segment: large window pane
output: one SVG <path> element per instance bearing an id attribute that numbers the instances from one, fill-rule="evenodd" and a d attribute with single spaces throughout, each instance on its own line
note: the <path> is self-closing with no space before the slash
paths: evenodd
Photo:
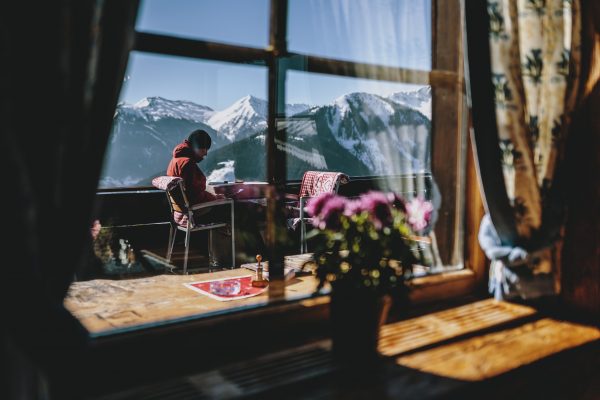
<path id="1" fill-rule="evenodd" d="M 270 302 L 267 292 L 249 292 L 257 253 L 265 256 L 266 162 L 268 67 L 132 52 L 99 184 L 100 189 L 149 187 L 153 177 L 164 175 L 174 148 L 197 128 L 209 132 L 213 144 L 205 158 L 198 165 L 209 180 L 208 191 L 234 199 L 234 228 L 229 208 L 221 213 L 215 204 L 184 221 L 169 209 L 164 191 L 155 190 L 99 190 L 88 263 L 79 271 L 65 303 L 92 333 L 101 334 L 266 305 Z M 300 268 L 316 248 L 310 240 L 304 245 L 303 220 L 310 231 L 312 224 L 299 216 L 304 199 L 297 199 L 298 182 L 306 171 L 339 171 L 351 176 L 350 182 L 339 187 L 339 194 L 352 198 L 372 190 L 392 191 L 409 200 L 419 196 L 434 203 L 433 230 L 420 231 L 414 249 L 422 255 L 415 271 L 418 275 L 447 270 L 440 258 L 435 230 L 447 224 L 448 218 L 435 218 L 449 198 L 442 199 L 435 180 L 444 182 L 445 173 L 432 173 L 431 126 L 446 112 L 438 107 L 432 116 L 432 88 L 426 84 L 431 64 L 431 0 L 289 0 L 288 40 L 290 51 L 352 62 L 339 63 L 283 54 L 275 59 L 278 94 L 285 93 L 285 115 L 279 115 L 276 128 L 286 130 L 286 140 L 277 143 L 287 154 L 286 220 L 276 222 L 289 228 L 279 247 L 286 256 L 286 300 L 313 296 L 316 285 L 315 276 Z M 145 0 L 140 12 L 137 31 L 266 48 L 269 28 L 269 0 Z M 215 222 L 214 232 L 198 231 L 185 238 L 187 227 L 205 227 Z M 377 64 L 395 68 L 349 65 L 353 62 Z M 218 297 L 226 288 L 234 298 Z M 462 240 L 455 240 L 457 248 L 462 248 Z M 458 238 L 463 225 L 456 225 Z"/>
<path id="2" fill-rule="evenodd" d="M 287 95 L 289 104 L 306 104 L 310 107 L 295 114 L 288 113 L 287 128 L 288 178 L 300 180 L 305 170 L 326 170 L 343 172 L 351 176 L 384 176 L 430 172 L 431 91 L 430 87 L 291 71 L 288 76 Z"/>
<path id="3" fill-rule="evenodd" d="M 196 129 L 204 129 L 212 136 L 213 144 L 208 156 L 200 165 L 210 181 L 242 179 L 263 179 L 265 151 L 261 141 L 253 149 L 253 159 L 262 162 L 244 166 L 238 174 L 234 174 L 235 165 L 231 161 L 237 161 L 233 154 L 239 150 L 236 144 L 251 136 L 264 131 L 266 127 L 266 68 L 262 67 L 222 63 L 140 53 L 132 53 L 120 102 L 115 113 L 113 129 L 99 186 L 103 188 L 149 186 L 153 177 L 164 174 L 174 147 Z"/>
<path id="4" fill-rule="evenodd" d="M 265 47 L 268 42 L 268 30 L 269 0 L 146 0 L 141 3 L 136 30 L 182 37 L 256 47 Z"/>
<path id="5" fill-rule="evenodd" d="M 416 69 L 427 70 L 431 69 L 431 0 L 289 0 L 289 46 L 291 51 L 330 58 Z"/>

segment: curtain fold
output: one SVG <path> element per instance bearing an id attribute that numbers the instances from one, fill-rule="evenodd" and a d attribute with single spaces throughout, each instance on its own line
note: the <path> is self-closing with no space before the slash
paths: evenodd
<path id="1" fill-rule="evenodd" d="M 580 59 L 581 22 L 579 0 L 488 0 L 488 12 L 490 20 L 490 51 L 495 100 L 495 109 L 504 181 L 513 212 L 519 237 L 528 240 L 547 222 L 543 218 L 556 217 L 555 213 L 545 213 L 544 206 L 551 190 L 557 165 L 562 157 L 566 132 L 575 103 Z M 559 220 L 550 224 L 560 224 Z"/>
<path id="2" fill-rule="evenodd" d="M 1 150 L 0 164 L 5 174 L 5 207 L 3 211 L 3 231 L 10 238 L 1 240 L 4 278 L 0 284 L 4 327 L 0 329 L 0 334 L 7 334 L 31 357 L 37 357 L 36 364 L 48 367 L 54 362 L 67 361 L 85 343 L 86 335 L 79 323 L 64 309 L 62 302 L 85 247 L 90 241 L 90 220 L 97 183 L 118 97 L 134 35 L 134 27 L 138 4 L 138 0 L 63 0 L 32 5 L 26 2 L 12 2 L 0 6 L 0 86 Z M 74 371 L 78 367 L 74 363 L 64 371 Z"/>
<path id="3" fill-rule="evenodd" d="M 553 294 L 560 290 L 559 272 L 562 241 L 561 233 L 564 222 L 566 205 L 563 191 L 566 175 L 560 171 L 566 140 L 566 136 L 578 95 L 581 60 L 581 21 L 580 0 L 487 0 L 490 66 L 494 97 L 494 108 L 502 178 L 508 199 L 510 212 L 492 214 L 483 219 L 479 234 L 480 244 L 492 261 L 489 278 L 489 290 L 498 298 L 515 295 L 525 298 L 530 298 Z M 509 221 L 516 230 L 516 240 L 505 241 L 506 233 L 494 230 L 493 218 L 500 219 L 505 227 Z"/>
<path id="4" fill-rule="evenodd" d="M 542 226 L 544 201 L 551 188 L 557 164 L 562 156 L 566 132 L 575 103 L 579 66 L 581 29 L 579 0 L 488 0 L 488 12 L 490 19 L 490 51 L 496 110 L 496 116 L 504 179 L 519 236 L 528 240 Z"/>

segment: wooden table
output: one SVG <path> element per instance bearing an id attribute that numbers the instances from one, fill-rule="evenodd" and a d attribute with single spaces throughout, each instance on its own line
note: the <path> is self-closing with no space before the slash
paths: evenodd
<path id="1" fill-rule="evenodd" d="M 266 292 L 252 298 L 222 302 L 211 298 L 187 288 L 184 284 L 194 282 L 228 277 L 251 276 L 253 272 L 241 268 L 232 270 L 190 275 L 163 275 L 145 278 L 125 280 L 95 280 L 72 283 L 64 303 L 66 307 L 84 326 L 92 334 L 102 334 L 115 330 L 128 329 L 143 325 L 153 325 L 208 314 L 213 314 L 240 308 L 264 305 L 268 303 L 268 296 Z M 311 295 L 315 290 L 317 282 L 313 275 L 294 278 L 286 283 L 286 298 L 291 299 Z"/>

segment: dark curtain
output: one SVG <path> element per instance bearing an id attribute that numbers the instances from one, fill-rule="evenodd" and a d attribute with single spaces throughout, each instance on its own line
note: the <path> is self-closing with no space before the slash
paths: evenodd
<path id="1" fill-rule="evenodd" d="M 582 53 L 581 106 L 576 114 L 567 145 L 564 191 L 569 211 L 565 231 L 565 240 L 562 257 L 562 297 L 566 304 L 574 308 L 592 314 L 596 321 L 600 320 L 600 131 L 600 3 L 596 0 L 584 0 L 582 4 L 583 28 Z"/>
<path id="2" fill-rule="evenodd" d="M 78 359 L 84 353 L 86 334 L 77 321 L 64 309 L 62 302 L 84 250 L 90 240 L 89 228 L 94 196 L 116 105 L 134 35 L 134 26 L 138 4 L 136 0 L 75 0 L 36 2 L 4 2 L 0 7 L 0 97 L 1 163 L 5 176 L 3 187 L 3 220 L 1 296 L 3 341 L 19 348 L 25 358 L 42 367 L 55 382 L 69 378 L 52 376 L 58 369 L 66 375 L 77 369 Z M 5 386 L 8 396 L 1 398 L 9 398 L 16 393 Z M 53 367 L 67 364 L 65 369 Z M 2 357 L 8 354 L 5 346 Z M 21 385 L 32 389 L 26 382 Z"/>

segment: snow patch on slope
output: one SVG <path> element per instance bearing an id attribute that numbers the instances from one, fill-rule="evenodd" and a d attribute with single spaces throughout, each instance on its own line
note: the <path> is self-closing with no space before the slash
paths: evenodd
<path id="1" fill-rule="evenodd" d="M 229 160 L 223 162 L 217 163 L 218 167 L 211 172 L 207 178 L 207 182 L 235 182 L 235 160 Z"/>
<path id="2" fill-rule="evenodd" d="M 205 122 L 215 112 L 211 108 L 194 103 L 194 102 L 182 100 L 171 100 L 160 97 L 146 97 L 132 105 L 124 103 L 120 104 L 118 110 L 123 113 L 130 114 L 144 119 L 148 121 L 156 121 L 163 118 L 170 118 L 188 120 L 199 122 Z"/>

